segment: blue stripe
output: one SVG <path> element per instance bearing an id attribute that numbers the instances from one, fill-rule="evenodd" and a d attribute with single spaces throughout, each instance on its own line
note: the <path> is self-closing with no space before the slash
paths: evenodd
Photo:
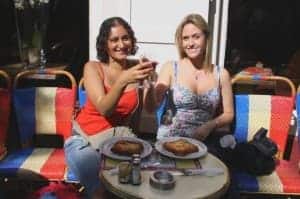
<path id="1" fill-rule="evenodd" d="M 156 116 L 158 127 L 161 123 L 161 121 L 163 116 L 166 111 L 167 107 L 167 103 L 168 99 L 167 101 L 168 94 L 166 93 L 163 99 L 163 100 L 159 106 L 156 111 Z"/>
<path id="2" fill-rule="evenodd" d="M 297 115 L 298 121 L 300 121 L 300 116 L 299 118 L 300 114 L 300 93 L 298 94 L 297 95 L 297 99 L 296 103 Z"/>
<path id="3" fill-rule="evenodd" d="M 35 132 L 36 125 L 35 114 L 35 97 L 36 89 L 34 88 L 28 88 L 24 89 L 18 89 L 14 90 L 14 106 L 16 113 L 18 129 L 19 130 L 21 142 L 23 143 L 31 139 Z"/>
<path id="4" fill-rule="evenodd" d="M 257 180 L 255 176 L 252 176 L 246 173 L 242 172 L 236 172 L 238 171 L 234 172 L 233 173 L 233 181 L 236 183 L 239 190 L 240 191 L 254 192 L 258 192 L 259 190 L 259 185 Z"/>
<path id="5" fill-rule="evenodd" d="M 297 115 L 297 119 L 298 123 L 297 121 L 298 131 L 298 141 L 300 145 L 300 134 L 299 136 L 300 132 L 300 93 L 297 94 L 296 105 Z"/>
<path id="6" fill-rule="evenodd" d="M 238 142 L 242 142 L 247 141 L 248 129 L 249 111 L 249 96 L 247 95 L 235 95 L 235 124 L 234 135 Z"/>
<path id="7" fill-rule="evenodd" d="M 15 176 L 17 172 L 27 158 L 32 154 L 33 150 L 32 148 L 30 149 L 25 149 L 18 151 L 12 153 L 6 156 L 6 158 L 1 161 L 0 164 L 0 175 L 3 176 L 7 177 L 11 176 Z"/>
<path id="8" fill-rule="evenodd" d="M 86 91 L 82 88 L 78 88 L 78 94 L 79 102 L 79 106 L 80 108 L 83 107 L 84 103 L 85 105 L 86 99 Z"/>
<path id="9" fill-rule="evenodd" d="M 252 79 L 258 81 L 262 79 L 262 76 L 260 75 L 256 74 L 254 75 L 253 75 Z"/>

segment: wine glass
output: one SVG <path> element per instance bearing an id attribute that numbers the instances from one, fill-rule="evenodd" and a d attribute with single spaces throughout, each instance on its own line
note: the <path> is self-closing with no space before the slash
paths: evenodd
<path id="1" fill-rule="evenodd" d="M 127 55 L 127 60 L 131 62 L 132 63 L 138 64 L 139 63 L 141 58 L 139 56 L 133 55 L 129 55 L 128 57 Z M 145 81 L 141 80 L 138 85 L 138 88 L 142 88 L 140 89 L 144 88 L 144 82 Z"/>
<path id="2" fill-rule="evenodd" d="M 155 71 L 155 68 L 158 63 L 159 62 L 156 62 L 154 57 L 153 54 L 144 51 L 140 54 L 141 60 L 149 61 L 153 61 L 153 63 L 154 71 L 152 72 L 151 73 L 146 80 L 144 80 L 143 84 L 148 88 L 152 85 L 150 84 L 154 84 L 157 78 L 157 75 Z"/>
<path id="3" fill-rule="evenodd" d="M 141 59 L 142 63 L 144 61 L 150 61 L 155 60 L 151 58 L 153 57 L 145 54 L 147 53 L 141 53 L 137 56 L 132 55 L 128 56 L 127 55 L 127 60 L 129 60 L 134 63 L 139 63 Z M 140 81 L 138 87 L 139 88 L 149 88 L 151 83 L 152 85 L 156 78 L 156 74 L 155 71 L 152 75 L 152 73 L 147 77 L 149 78 Z M 154 62 L 154 66 L 153 66 L 154 68 L 157 64 L 158 63 Z"/>

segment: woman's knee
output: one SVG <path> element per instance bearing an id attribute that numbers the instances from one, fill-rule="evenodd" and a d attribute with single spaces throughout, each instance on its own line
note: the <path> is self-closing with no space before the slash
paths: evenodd
<path id="1" fill-rule="evenodd" d="M 79 135 L 74 135 L 70 137 L 65 141 L 64 148 L 65 150 L 70 151 L 74 150 L 74 149 L 78 150 L 85 147 L 89 145 L 89 143 L 86 139 Z"/>
<path id="2" fill-rule="evenodd" d="M 89 193 L 90 193 L 100 185 L 100 181 L 98 178 L 98 174 L 100 169 L 100 165 L 101 159 L 100 153 L 93 148 L 91 146 L 83 137 L 75 135 L 68 139 L 65 144 L 65 150 L 66 158 L 68 166 L 75 176 L 77 176 L 82 184 L 85 186 Z"/>
<path id="3" fill-rule="evenodd" d="M 91 146 L 87 140 L 81 136 L 77 135 L 73 136 L 67 140 L 64 147 L 66 155 L 67 161 L 72 159 L 72 162 L 78 162 L 78 164 L 85 164 L 85 165 L 94 163 L 95 164 L 100 164 L 100 153 L 93 148 Z"/>

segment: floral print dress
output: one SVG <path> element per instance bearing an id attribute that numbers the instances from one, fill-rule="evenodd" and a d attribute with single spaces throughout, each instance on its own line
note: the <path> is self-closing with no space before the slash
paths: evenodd
<path id="1" fill-rule="evenodd" d="M 172 120 L 171 124 L 161 124 L 158 129 L 157 138 L 158 139 L 165 137 L 172 137 L 176 136 L 189 137 L 193 137 L 193 133 L 196 131 L 194 130 L 204 123 L 212 119 L 215 115 L 215 113 L 220 101 L 220 67 L 216 65 L 216 77 L 218 81 L 218 86 L 209 90 L 206 92 L 198 95 L 191 90 L 177 83 L 177 62 L 174 62 L 174 83 L 169 92 L 173 101 L 173 113 Z"/>

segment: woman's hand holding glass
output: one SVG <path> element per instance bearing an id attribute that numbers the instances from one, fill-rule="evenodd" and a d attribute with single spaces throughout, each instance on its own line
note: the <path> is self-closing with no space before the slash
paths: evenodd
<path id="1" fill-rule="evenodd" d="M 146 58 L 141 58 L 140 60 L 140 64 L 145 67 L 148 68 L 152 69 L 147 72 L 149 73 L 146 73 L 146 77 L 141 81 L 143 82 L 140 82 L 140 85 L 143 89 L 144 87 L 149 88 L 154 80 L 155 77 L 153 76 L 157 73 L 155 73 L 155 68 L 157 64 L 157 62 L 155 61 L 151 61 Z"/>
<path id="2" fill-rule="evenodd" d="M 148 56 L 144 54 L 143 54 L 140 59 L 140 63 L 150 62 L 148 61 L 152 62 L 151 64 L 153 68 L 153 69 L 146 79 L 143 82 L 142 87 L 150 88 L 151 86 L 152 85 L 153 85 L 157 78 L 157 75 L 155 71 L 156 67 L 158 63 L 158 62 L 152 60 L 154 60 L 153 58 Z"/>
<path id="3" fill-rule="evenodd" d="M 156 62 L 150 61 L 146 60 L 148 61 L 138 61 L 136 62 L 137 64 L 131 67 L 130 67 L 122 72 L 119 78 L 119 80 L 122 84 L 127 85 L 133 83 L 138 83 L 140 84 L 144 82 L 144 80 L 147 80 L 151 74 L 155 71 L 155 67 L 152 66 L 154 66 Z"/>
<path id="4" fill-rule="evenodd" d="M 135 63 L 140 63 L 133 67 L 133 68 L 137 66 L 141 66 L 137 69 L 139 74 L 138 78 L 139 82 L 139 87 L 142 88 L 147 87 L 147 88 L 151 86 L 152 82 L 156 80 L 156 74 L 155 70 L 157 63 L 156 61 L 149 60 L 147 57 L 143 56 L 141 56 L 141 57 L 137 59 L 134 57 L 130 57 L 129 60 L 134 60 Z"/>

